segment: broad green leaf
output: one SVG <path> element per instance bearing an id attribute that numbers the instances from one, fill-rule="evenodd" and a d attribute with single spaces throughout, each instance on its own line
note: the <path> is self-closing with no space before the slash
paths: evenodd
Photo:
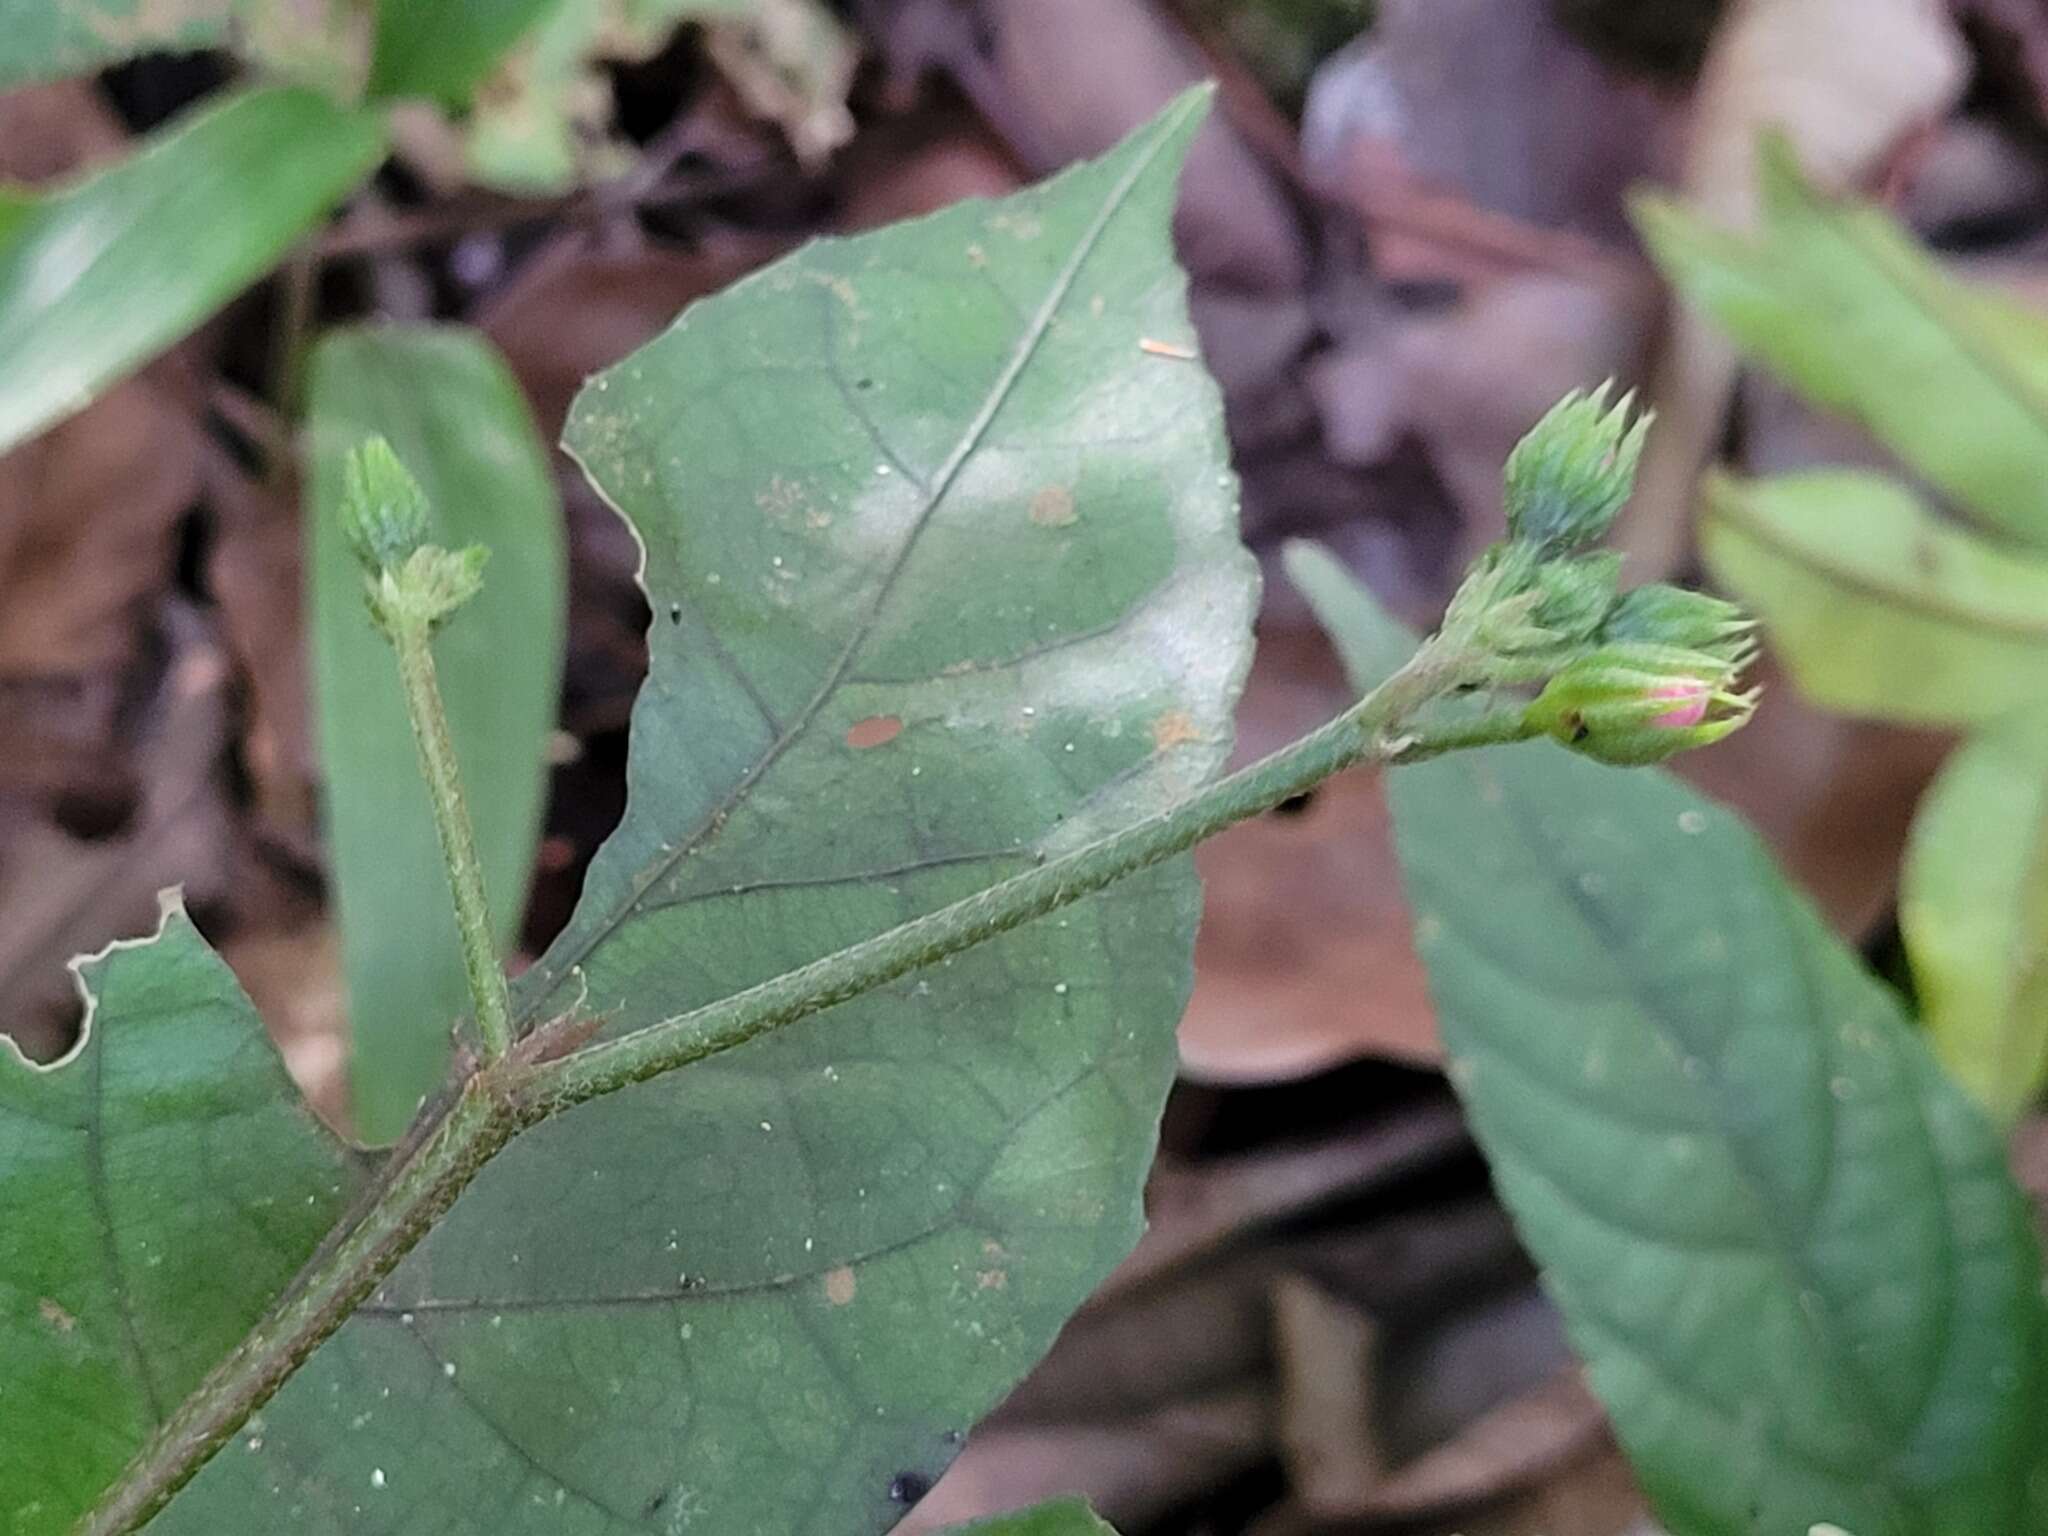
<path id="1" fill-rule="evenodd" d="M 1761 226 L 1754 239 L 1710 228 L 1673 201 L 1645 197 L 1635 207 L 1637 223 L 1662 271 L 1686 300 L 1714 318 L 1734 340 L 1812 401 L 1856 419 L 1919 474 L 1989 524 L 2039 544 L 2048 543 L 2048 318 L 1965 286 L 1946 275 L 1895 222 L 1876 209 L 1827 199 L 1805 182 L 1783 141 L 1767 141 L 1760 168 Z"/>
<path id="2" fill-rule="evenodd" d="M 357 1133 L 373 1145 L 395 1139 L 446 1072 L 450 1021 L 467 1008 L 467 986 L 442 860 L 391 649 L 367 618 L 360 567 L 344 544 L 338 515 L 344 458 L 364 437 L 382 433 L 429 495 L 436 541 L 450 548 L 480 542 L 492 551 L 483 590 L 435 639 L 437 667 L 501 947 L 509 948 L 517 932 L 539 837 L 546 781 L 546 741 L 556 715 L 564 642 L 566 571 L 562 514 L 551 470 L 519 388 L 495 350 L 479 334 L 456 327 L 366 327 L 330 333 L 312 355 L 309 396 L 313 507 L 307 530 L 312 662 L 326 813 L 352 1034 L 351 1072 Z"/>
<path id="3" fill-rule="evenodd" d="M 587 386 L 568 430 L 576 454 L 644 541 L 652 672 L 635 711 L 627 817 L 592 867 L 577 916 L 515 994 L 528 1023 L 582 1002 L 617 1033 L 718 998 L 895 925 L 1173 800 L 1222 764 L 1247 653 L 1255 575 L 1237 542 L 1218 394 L 1203 369 L 1140 345 L 1191 337 L 1168 234 L 1177 169 L 1205 102 L 1194 95 L 1100 161 L 997 204 L 971 204 L 862 239 L 819 243 L 686 313 L 669 332 Z M 283 1531 L 378 1533 L 712 1531 L 780 1536 L 878 1532 L 895 1523 L 1132 1240 L 1189 977 L 1198 891 L 1183 859 L 879 991 L 541 1125 L 489 1164 L 444 1222 L 266 1409 L 260 1449 L 230 1446 L 151 1525 L 153 1536 L 217 1532 L 257 1506 Z"/>
<path id="4" fill-rule="evenodd" d="M 1074 1498 L 1047 1502 L 1022 1511 L 948 1528 L 940 1536 L 1116 1536 L 1111 1527 L 1095 1515 L 1084 1500 Z"/>
<path id="5" fill-rule="evenodd" d="M 2001 1143 L 1973 1102 L 1943 1074 L 1894 999 L 1831 934 L 1740 821 L 1661 772 L 1607 769 L 1544 744 L 1463 754 L 1388 775 L 1396 838 L 1453 1079 L 1509 1206 L 1642 1481 L 1670 1529 L 1685 1536 L 1801 1536 L 1825 1521 L 1872 1536 L 1972 1536 L 2031 1528 L 2019 1513 L 2048 1438 L 2036 1406 L 2048 1382 L 2038 1260 L 2027 1207 L 2006 1171 Z"/>
<path id="6" fill-rule="evenodd" d="M 71 963 L 88 1006 L 81 1041 L 69 1058 L 46 1069 L 30 1065 L 0 1036 L 0 1442 L 0 1527 L 11 1536 L 51 1536 L 69 1529 L 162 1419 L 259 1317 L 337 1219 L 357 1177 L 350 1155 L 306 1110 L 245 994 L 170 897 L 155 938 L 116 944 Z"/>
<path id="7" fill-rule="evenodd" d="M 1964 744 L 1945 765 L 1916 815 L 1903 872 L 1900 919 L 1923 1015 L 1938 1055 L 2002 1123 L 2016 1121 L 2048 1079 L 2048 713 L 2037 710 L 1992 727 Z"/>
<path id="8" fill-rule="evenodd" d="M 1824 706 L 1867 716 L 1933 725 L 1971 725 L 2048 698 L 2048 560 L 2009 551 L 1931 515 L 1909 490 L 1877 474 L 1817 470 L 1753 482 L 1719 475 L 1707 481 L 1701 546 L 1714 575 L 1759 616 L 1802 691 Z"/>
<path id="9" fill-rule="evenodd" d="M 0 452 L 81 408 L 109 384 L 166 348 L 261 274 L 382 158 L 384 139 L 380 118 L 343 109 L 309 90 L 280 88 L 249 91 L 203 109 L 151 138 L 139 153 L 66 189 L 42 197 L 10 199 L 0 224 Z"/>
<path id="10" fill-rule="evenodd" d="M 0 0 L 0 89 L 12 88 L 29 82 L 86 73 L 146 52 L 200 50 L 224 45 L 237 0 Z"/>

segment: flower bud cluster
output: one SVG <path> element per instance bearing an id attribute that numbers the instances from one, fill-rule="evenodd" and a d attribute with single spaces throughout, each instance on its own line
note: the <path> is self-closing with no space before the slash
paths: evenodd
<path id="1" fill-rule="evenodd" d="M 1754 656 L 1753 624 L 1736 606 L 1710 595 L 1660 584 L 1619 592 L 1620 555 L 1587 549 L 1607 532 L 1630 492 L 1649 418 L 1634 415 L 1630 395 L 1609 405 L 1610 386 L 1568 397 L 1543 418 L 1511 453 L 1505 472 L 1508 538 L 1483 555 L 1451 604 L 1444 628 L 1465 634 L 1487 661 L 1482 669 L 1490 684 L 1543 683 L 1523 722 L 1588 756 L 1614 764 L 1648 764 L 1719 739 L 1742 725 L 1753 711 L 1756 693 L 1739 691 L 1740 673 Z"/>
<path id="2" fill-rule="evenodd" d="M 453 551 L 428 542 L 432 514 L 426 493 L 382 436 L 369 437 L 350 452 L 344 464 L 340 518 L 343 537 L 365 572 L 365 599 L 375 622 L 388 633 L 400 626 L 422 626 L 431 633 L 480 590 L 487 551 L 477 544 Z"/>

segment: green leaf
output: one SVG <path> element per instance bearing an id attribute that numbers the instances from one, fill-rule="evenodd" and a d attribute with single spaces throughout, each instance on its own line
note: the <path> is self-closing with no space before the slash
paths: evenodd
<path id="1" fill-rule="evenodd" d="M 2003 1124 L 2014 1122 L 2048 1081 L 2048 714 L 2035 710 L 1972 737 L 1945 765 L 1916 815 L 1903 873 L 1900 920 L 1924 1017 L 1937 1053 Z"/>
<path id="2" fill-rule="evenodd" d="M 460 106 L 505 53 L 565 0 L 377 0 L 377 31 L 367 89 L 373 97 L 423 97 Z"/>
<path id="3" fill-rule="evenodd" d="M 1709 314 L 1743 347 L 1815 403 L 1857 420 L 1927 480 L 1992 526 L 2039 544 L 2048 544 L 2048 319 L 2008 301 L 1972 290 L 1946 275 L 1893 220 L 1874 208 L 1828 200 L 1802 179 L 1788 145 L 1771 139 L 1762 155 L 1760 232 L 1752 239 L 1712 229 L 1673 201 L 1645 197 L 1635 203 L 1636 222 L 1660 268 L 1687 301 Z"/>
<path id="4" fill-rule="evenodd" d="M 350 1155 L 309 1114 L 240 987 L 170 895 L 155 938 L 118 944 L 71 962 L 88 1007 L 80 1045 L 52 1068 L 32 1067 L 0 1036 L 0 1423 L 0 1526 L 12 1536 L 53 1536 L 68 1529 L 168 1412 L 255 1321 L 337 1219 L 357 1177 Z"/>
<path id="5" fill-rule="evenodd" d="M 1074 1498 L 1051 1501 L 1018 1512 L 947 1528 L 940 1536 L 1116 1536 L 1111 1527 L 1095 1515 L 1083 1499 Z"/>
<path id="6" fill-rule="evenodd" d="M 1541 745 L 1462 754 L 1388 775 L 1396 838 L 1452 1075 L 1494 1174 L 1640 1478 L 1668 1525 L 1685 1536 L 1801 1536 L 1822 1521 L 1874 1536 L 1968 1536 L 2028 1528 L 2018 1512 L 2045 1441 L 2036 1407 L 2047 1379 L 2038 1259 L 2026 1204 L 2006 1173 L 2002 1146 L 1976 1107 L 1941 1071 L 1893 998 L 1831 934 L 1740 821 L 1659 772 L 1612 770 Z"/>
<path id="7" fill-rule="evenodd" d="M 1165 804 L 1221 766 L 1246 659 L 1255 574 L 1238 544 L 1218 393 L 1203 369 L 1140 346 L 1191 337 L 1168 234 L 1178 167 L 1207 98 L 1196 93 L 1106 158 L 998 204 L 971 204 L 857 240 L 821 242 L 686 313 L 669 332 L 589 385 L 571 419 L 570 443 L 645 546 L 652 673 L 635 712 L 627 817 L 594 866 L 572 925 L 517 989 L 528 1025 L 582 1003 L 614 1034 L 723 996 L 896 925 Z M 153 1536 L 217 1532 L 259 1507 L 283 1529 L 335 1532 L 880 1532 L 895 1523 L 1133 1240 L 1187 987 L 1199 892 L 1182 858 L 883 989 L 539 1125 L 489 1164 L 444 1221 L 265 1410 L 261 1449 L 230 1446 L 151 1525 Z"/>
<path id="8" fill-rule="evenodd" d="M 516 936 L 539 837 L 546 781 L 546 742 L 556 714 L 564 644 L 566 565 L 561 509 L 546 455 L 515 380 L 488 341 L 465 328 L 369 327 L 330 333 L 314 352 L 310 373 L 313 513 L 308 522 L 312 668 L 324 774 L 325 807 L 353 1039 L 351 1063 L 356 1129 L 372 1144 L 397 1138 L 448 1066 L 449 1021 L 465 1010 L 469 993 L 441 854 L 392 652 L 365 611 L 362 568 L 347 546 L 340 514 L 346 456 L 363 438 L 382 433 L 424 489 L 432 510 L 428 539 L 450 549 L 481 543 L 492 552 L 481 592 L 434 639 L 437 668 L 501 948 Z"/>
<path id="9" fill-rule="evenodd" d="M 0 0 L 0 90 L 35 81 L 86 73 L 146 52 L 207 50 L 225 45 L 236 0 Z"/>
<path id="10" fill-rule="evenodd" d="M 612 0 L 607 4 L 557 2 L 499 59 L 477 89 L 463 124 L 464 153 L 470 175 L 482 184 L 524 195 L 549 193 L 628 172 L 638 151 L 616 130 L 612 79 L 617 62 L 638 62 L 659 54 L 683 19 L 737 20 L 765 7 L 771 0 Z M 776 36 L 800 42 L 807 34 L 803 17 L 774 29 Z M 793 70 L 780 84 L 786 97 L 803 83 L 803 73 Z"/>
<path id="11" fill-rule="evenodd" d="M 1707 482 L 1701 547 L 1715 576 L 1759 616 L 1802 691 L 1824 706 L 1857 714 L 1928 725 L 1969 725 L 2048 698 L 2048 560 L 2008 551 L 1930 514 L 1910 491 L 1880 475 L 1817 470 L 1754 482 L 1716 475 Z"/>
<path id="12" fill-rule="evenodd" d="M 83 407 L 102 389 L 173 343 L 263 272 L 381 159 L 384 142 L 381 118 L 340 108 L 309 90 L 283 88 L 249 91 L 202 110 L 148 140 L 140 154 L 44 198 L 11 199 L 0 224 L 0 452 Z"/>

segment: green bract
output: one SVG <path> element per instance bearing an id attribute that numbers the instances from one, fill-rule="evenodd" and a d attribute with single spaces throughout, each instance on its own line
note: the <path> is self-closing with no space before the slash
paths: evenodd
<path id="1" fill-rule="evenodd" d="M 1709 594 L 1662 584 L 1650 584 L 1624 593 L 1599 626 L 1602 639 L 1609 642 L 1641 642 L 1708 652 L 1733 660 L 1748 653 L 1755 624 L 1739 606 Z"/>

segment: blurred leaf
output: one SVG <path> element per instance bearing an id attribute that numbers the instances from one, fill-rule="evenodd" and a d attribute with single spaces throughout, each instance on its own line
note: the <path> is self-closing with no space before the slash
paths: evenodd
<path id="1" fill-rule="evenodd" d="M 237 0 L 0 0 L 0 90 L 35 81 L 91 72 L 143 53 L 192 51 L 219 47 L 225 44 Z"/>
<path id="2" fill-rule="evenodd" d="M 1407 662 L 1416 647 L 1416 636 L 1384 610 L 1340 562 L 1320 546 L 1297 539 L 1286 544 L 1283 553 L 1285 573 L 1305 598 L 1336 646 L 1353 689 L 1362 695 L 1377 687 Z"/>
<path id="3" fill-rule="evenodd" d="M 528 195 L 565 190 L 587 175 L 615 174 L 626 161 L 626 149 L 611 136 L 613 104 L 610 80 L 594 56 L 606 35 L 604 11 L 596 4 L 560 5 L 517 47 L 499 61 L 465 124 L 465 152 L 472 176 L 480 183 Z"/>
<path id="4" fill-rule="evenodd" d="M 176 53 L 229 48 L 258 65 L 269 78 L 324 89 L 337 96 L 352 96 L 360 84 L 367 45 L 367 21 L 356 0 L 0 0 L 0 88 L 91 72 L 149 53 Z"/>
<path id="5" fill-rule="evenodd" d="M 1912 134 L 1945 117 L 1971 82 L 1971 53 L 1951 8 L 1918 0 L 1732 0 L 1707 36 L 1707 53 L 1688 107 L 1680 186 L 1694 217 L 1729 230 L 1755 227 L 1760 199 L 1759 135 L 1780 132 L 1820 188 L 1864 187 L 1878 179 Z M 1670 579 L 1690 560 L 1694 505 L 1700 473 L 1723 441 L 1740 368 L 1739 354 L 1708 315 L 1681 303 L 1667 313 L 1650 393 L 1657 420 L 1616 542 L 1629 553 L 1637 580 Z M 1596 0 L 1601 9 L 1668 21 L 1673 5 Z M 1571 10 L 1585 12 L 1583 0 L 1561 0 Z"/>
<path id="6" fill-rule="evenodd" d="M 472 88 L 488 75 L 500 58 L 565 0 L 377 0 L 377 30 L 367 88 L 372 97 L 425 97 L 456 107 L 465 103 Z"/>
<path id="7" fill-rule="evenodd" d="M 1899 914 L 1923 1014 L 1937 1053 L 2004 1125 L 2015 1122 L 2048 1079 L 2048 714 L 2038 709 L 1976 735 L 1954 754 L 1921 804 L 1905 864 Z"/>
<path id="8" fill-rule="evenodd" d="M 152 136 L 138 155 L 56 193 L 35 198 L 0 193 L 0 404 L 0 451 L 88 404 L 109 383 L 163 350 L 266 270 L 382 158 L 384 141 L 379 118 L 343 109 L 307 90 L 278 87 L 231 96 Z"/>
<path id="9" fill-rule="evenodd" d="M 455 327 L 367 327 L 331 333 L 315 349 L 310 376 L 313 512 L 307 527 L 312 660 L 329 841 L 352 1029 L 351 1070 L 357 1133 L 373 1144 L 397 1138 L 448 1066 L 450 1021 L 467 1009 L 468 991 L 443 865 L 391 648 L 368 621 L 360 566 L 345 546 L 338 517 L 344 456 L 367 435 L 385 435 L 432 502 L 433 541 L 452 548 L 479 542 L 491 551 L 482 592 L 434 640 L 440 680 L 500 943 L 508 948 L 518 930 L 538 839 L 546 780 L 546 742 L 556 714 L 564 641 L 566 574 L 562 513 L 547 458 L 517 384 L 487 340 Z"/>
<path id="10" fill-rule="evenodd" d="M 667 44 L 680 21 L 743 18 L 770 0 L 593 0 L 589 3 L 557 4 L 510 50 L 497 59 L 479 86 L 462 130 L 470 175 L 479 183 L 526 195 L 563 191 L 572 186 L 624 174 L 635 151 L 616 131 L 611 65 L 651 58 Z"/>
<path id="11" fill-rule="evenodd" d="M 763 0 L 378 0 L 378 29 L 368 88 L 375 97 L 425 97 L 450 106 L 465 106 L 474 90 L 505 63 L 520 43 L 538 40 L 544 27 L 556 35 L 546 49 L 553 55 L 566 55 L 568 40 L 583 36 L 591 42 L 620 36 L 659 37 L 680 20 L 746 14 Z M 546 91 L 562 83 L 550 68 L 535 77 L 541 92 L 530 110 L 538 114 L 546 100 Z M 516 74 L 509 88 L 518 89 Z"/>
<path id="12" fill-rule="evenodd" d="M 1084 1499 L 1075 1498 L 1050 1501 L 1026 1510 L 947 1528 L 940 1536 L 1115 1536 L 1114 1530 L 1091 1510 Z"/>
<path id="13" fill-rule="evenodd" d="M 1888 992 L 1833 938 L 1740 821 L 1656 771 L 1608 769 L 1541 744 L 1471 753 L 1399 770 L 1388 779 L 1398 842 L 1452 1074 L 1503 1197 L 1536 1259 L 1642 1482 L 1669 1526 L 1690 1536 L 1794 1536 L 1828 1520 L 1877 1536 L 1945 1536 L 2026 1528 L 2019 1510 L 2045 1441 L 2036 1406 L 2047 1379 L 2038 1257 L 2028 1211 L 1984 1116 L 1941 1071 Z"/>
<path id="14" fill-rule="evenodd" d="M 1811 401 L 1854 418 L 1927 480 L 1989 524 L 2039 544 L 2048 544 L 2048 318 L 1966 287 L 1945 274 L 1901 227 L 1875 208 L 1827 199 L 1805 182 L 1783 140 L 1766 140 L 1761 166 L 1763 206 L 1760 230 L 1754 240 L 1712 228 L 1673 201 L 1645 197 L 1636 203 L 1636 220 L 1660 267 L 1686 300 L 1711 315 L 1737 342 Z"/>
<path id="15" fill-rule="evenodd" d="M 346 1149 L 308 1113 L 241 987 L 170 897 L 155 938 L 116 944 L 72 963 L 89 1006 L 80 1045 L 51 1069 L 32 1067 L 0 1036 L 0 1356 L 7 1364 L 0 1385 L 0 1522 L 11 1536 L 55 1536 L 69 1529 L 177 1403 L 261 1315 L 339 1216 L 357 1179 Z"/>
<path id="16" fill-rule="evenodd" d="M 1191 337 L 1169 235 L 1177 171 L 1206 103 L 1193 92 L 1107 158 L 999 204 L 969 204 L 857 240 L 821 242 L 689 311 L 659 339 L 590 382 L 567 439 L 645 545 L 652 670 L 635 712 L 626 818 L 591 869 L 572 924 L 514 991 L 527 1027 L 583 1001 L 614 1036 L 790 970 L 1167 804 L 1216 771 L 1226 756 L 1256 583 L 1236 535 L 1219 395 L 1203 369 L 1139 345 Z M 151 1536 L 242 1529 L 252 1507 L 317 1532 L 747 1531 L 842 1536 L 891 1528 L 1133 1241 L 1187 987 L 1198 893 L 1185 859 L 821 1015 L 543 1122 L 493 1159 L 431 1234 L 264 1410 L 263 1447 L 219 1454 L 156 1520 Z"/>
<path id="17" fill-rule="evenodd" d="M 1701 545 L 1713 574 L 1757 613 L 1802 691 L 1826 707 L 1884 719 L 1935 725 L 1968 725 L 2048 697 L 2048 560 L 2010 552 L 1930 514 L 1912 493 L 1893 480 L 1869 473 L 1828 470 L 1752 481 L 1717 475 L 1707 482 Z"/>
<path id="18" fill-rule="evenodd" d="M 751 0 L 744 14 L 714 21 L 707 31 L 707 49 L 750 113 L 777 124 L 800 162 L 813 168 L 853 137 L 854 125 L 847 101 L 861 54 L 856 37 L 824 0 Z"/>

